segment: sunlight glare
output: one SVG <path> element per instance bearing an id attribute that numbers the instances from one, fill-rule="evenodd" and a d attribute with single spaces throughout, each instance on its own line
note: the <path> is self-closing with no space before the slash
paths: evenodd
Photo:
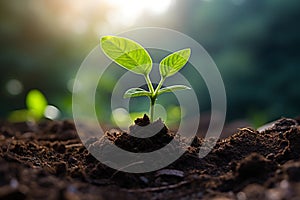
<path id="1" fill-rule="evenodd" d="M 133 26 L 137 22 L 144 22 L 147 15 L 160 15 L 167 11 L 170 6 L 176 1 L 174 0 L 92 0 L 88 2 L 80 0 L 53 0 L 49 1 L 29 0 L 30 4 L 30 7 L 37 17 L 42 23 L 49 24 L 49 31 L 58 32 L 57 28 L 53 30 L 50 28 L 59 26 L 61 32 L 67 33 L 70 31 L 78 35 L 83 35 L 90 31 L 94 31 L 98 34 L 106 31 L 109 32 L 119 30 L 125 27 Z"/>
<path id="2" fill-rule="evenodd" d="M 125 26 L 130 26 L 134 24 L 137 20 L 141 16 L 146 13 L 155 14 L 161 14 L 167 10 L 173 1 L 171 0 L 126 0 L 128 1 L 121 0 L 105 0 L 109 6 L 110 5 L 113 8 L 111 12 L 107 15 L 108 20 L 110 24 L 121 24 Z"/>

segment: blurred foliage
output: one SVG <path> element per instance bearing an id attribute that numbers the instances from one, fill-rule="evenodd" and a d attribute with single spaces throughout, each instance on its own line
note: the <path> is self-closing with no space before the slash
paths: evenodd
<path id="1" fill-rule="evenodd" d="M 26 97 L 26 105 L 27 109 L 16 110 L 11 112 L 8 118 L 9 121 L 14 122 L 34 121 L 38 121 L 44 117 L 44 115 L 46 108 L 48 104 L 47 100 L 41 92 L 37 90 L 30 90 Z"/>
<path id="2" fill-rule="evenodd" d="M 158 15 L 145 14 L 136 21 L 135 25 L 125 27 L 118 24 L 113 28 L 109 29 L 110 18 L 106 15 L 110 8 L 104 3 L 97 6 L 85 14 L 77 12 L 80 6 L 69 10 L 70 1 L 58 0 L 48 1 L 47 6 L 41 6 L 43 1 L 27 0 L 21 0 L 0 1 L 0 63 L 1 67 L 0 90 L 1 95 L 0 106 L 0 115 L 3 119 L 13 110 L 24 108 L 24 100 L 28 91 L 34 88 L 41 90 L 46 96 L 48 100 L 62 110 L 64 117 L 71 117 L 71 94 L 70 90 L 76 71 L 87 54 L 98 44 L 100 36 L 104 32 L 112 34 L 130 28 L 141 26 L 158 26 L 175 29 L 190 36 L 202 44 L 217 64 L 224 80 L 228 101 L 228 108 L 227 119 L 247 118 L 257 125 L 261 121 L 266 121 L 283 116 L 293 117 L 300 114 L 300 98 L 299 87 L 300 61 L 299 57 L 300 47 L 300 31 L 299 27 L 300 13 L 300 1 L 296 0 L 227 0 L 221 1 L 217 0 L 203 1 L 198 0 L 174 1 L 168 12 Z M 101 86 L 108 97 L 99 99 L 99 118 L 109 121 L 111 111 L 104 108 L 110 104 L 109 97 L 114 82 L 123 72 L 117 69 L 114 74 L 106 77 Z M 194 88 L 200 100 L 201 110 L 209 110 L 211 103 L 203 80 L 191 80 L 198 83 L 199 88 Z M 182 71 L 185 76 L 192 76 L 195 71 L 186 69 Z"/>

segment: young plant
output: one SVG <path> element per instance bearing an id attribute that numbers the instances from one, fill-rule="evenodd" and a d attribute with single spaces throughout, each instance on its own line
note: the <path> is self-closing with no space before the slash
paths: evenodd
<path id="1" fill-rule="evenodd" d="M 26 97 L 26 103 L 27 109 L 17 110 L 11 112 L 8 118 L 9 121 L 14 122 L 34 121 L 38 121 L 44 117 L 44 113 L 46 108 L 48 104 L 45 96 L 38 90 L 35 89 L 30 91 L 29 92 Z"/>
<path id="2" fill-rule="evenodd" d="M 162 88 L 163 84 L 167 77 L 172 76 L 185 66 L 189 59 L 191 52 L 189 48 L 180 50 L 173 53 L 169 55 L 162 60 L 159 65 L 159 69 L 161 77 L 160 81 L 156 88 L 153 87 L 149 74 L 150 74 L 152 67 L 152 60 L 148 52 L 139 44 L 129 39 L 121 37 L 111 36 L 103 36 L 100 41 L 103 52 L 113 61 L 122 67 L 134 73 L 138 74 L 143 75 L 147 84 L 149 90 L 148 91 L 141 88 L 132 88 L 126 91 L 123 98 L 129 98 L 133 97 L 146 96 L 150 99 L 150 116 L 151 122 L 153 121 L 154 111 L 154 107 L 156 100 L 159 95 L 167 92 L 171 92 L 179 90 L 190 89 L 189 87 L 182 85 L 175 85 Z"/>

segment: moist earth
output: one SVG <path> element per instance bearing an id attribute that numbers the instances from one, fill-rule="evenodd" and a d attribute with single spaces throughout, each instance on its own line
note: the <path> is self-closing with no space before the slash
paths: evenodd
<path id="1" fill-rule="evenodd" d="M 198 137 L 193 138 L 191 145 L 187 145 L 187 138 L 181 137 L 167 128 L 161 120 L 151 123 L 146 115 L 142 118 L 138 118 L 127 132 L 115 129 L 108 131 L 101 137 L 91 137 L 83 144 L 78 136 L 73 122 L 69 120 L 59 121 L 43 121 L 39 123 L 16 123 L 0 122 L 0 199 L 158 199 L 234 199 L 238 200 L 265 199 L 273 200 L 286 199 L 300 199 L 300 131 L 299 120 L 283 118 L 259 131 L 249 128 L 241 128 L 235 133 L 224 139 L 209 138 L 205 140 Z M 113 169 L 99 162 L 92 154 L 102 153 L 104 148 L 108 153 L 111 146 L 115 145 L 127 151 L 138 153 L 152 152 L 165 146 L 175 140 L 172 150 L 176 149 L 186 151 L 178 160 L 168 166 L 156 171 L 145 173 L 127 173 Z M 140 128 L 145 126 L 152 128 L 159 127 L 159 133 L 146 138 L 135 137 L 139 135 L 147 136 L 147 130 Z M 199 158 L 200 148 L 210 148 L 216 141 L 216 144 L 207 156 Z M 167 156 L 173 151 L 166 151 L 161 157 Z M 134 160 L 127 162 L 138 165 Z M 87 126 L 86 132 L 90 131 Z"/>

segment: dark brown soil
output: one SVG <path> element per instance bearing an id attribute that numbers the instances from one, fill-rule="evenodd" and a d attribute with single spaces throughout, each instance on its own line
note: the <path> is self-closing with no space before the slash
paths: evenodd
<path id="1" fill-rule="evenodd" d="M 157 171 L 143 174 L 132 174 L 114 170 L 102 164 L 93 157 L 78 138 L 73 122 L 69 121 L 44 121 L 37 125 L 24 123 L 12 124 L 4 122 L 0 123 L 0 199 L 131 199 L 224 199 L 250 200 L 263 199 L 275 200 L 284 199 L 300 199 L 300 130 L 299 121 L 291 119 L 282 119 L 263 131 L 259 132 L 250 128 L 243 128 L 228 138 L 219 140 L 211 152 L 204 159 L 199 159 L 197 153 L 204 141 L 200 138 L 195 138 L 190 147 L 184 145 L 183 139 L 168 130 L 161 121 L 157 121 L 155 125 L 161 125 L 161 131 L 154 136 L 143 139 L 133 136 L 140 132 L 137 125 L 130 127 L 129 132 L 122 132 L 115 130 L 108 131 L 103 138 L 90 138 L 85 145 L 91 150 L 114 144 L 126 150 L 134 152 L 149 152 L 160 148 L 174 139 L 180 147 L 186 149 L 185 154 L 169 166 Z M 149 120 L 145 115 L 144 118 L 136 120 L 136 124 L 143 126 L 149 124 Z M 212 138 L 208 140 L 208 145 L 216 139 Z"/>

